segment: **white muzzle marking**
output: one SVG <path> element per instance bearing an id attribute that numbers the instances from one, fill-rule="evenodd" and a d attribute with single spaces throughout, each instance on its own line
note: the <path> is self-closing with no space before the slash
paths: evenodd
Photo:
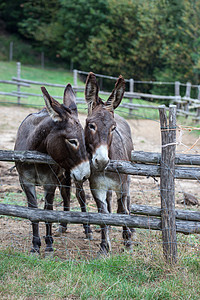
<path id="1" fill-rule="evenodd" d="M 71 176 L 74 180 L 79 181 L 83 181 L 89 178 L 90 176 L 90 165 L 89 161 L 84 161 L 86 162 L 83 162 L 78 165 L 71 170 Z"/>
<path id="2" fill-rule="evenodd" d="M 95 169 L 99 170 L 100 171 L 104 170 L 107 165 L 109 162 L 108 152 L 108 148 L 107 145 L 100 145 L 102 146 L 98 147 L 93 155 L 92 159 L 92 163 Z"/>

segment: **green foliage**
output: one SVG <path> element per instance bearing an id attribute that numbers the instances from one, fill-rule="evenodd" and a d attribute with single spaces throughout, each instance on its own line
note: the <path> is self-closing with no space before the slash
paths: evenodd
<path id="1" fill-rule="evenodd" d="M 68 60 L 70 60 L 78 66 L 83 66 L 84 62 L 87 58 L 87 50 L 86 45 L 88 40 L 99 32 L 100 25 L 106 21 L 107 7 L 107 1 L 103 0 L 96 1 L 92 0 L 79 0 L 75 1 L 65 0 L 61 0 L 59 5 L 61 5 L 58 16 L 58 20 L 62 27 L 62 36 L 59 42 L 60 55 Z"/>
<path id="2" fill-rule="evenodd" d="M 156 30 L 156 22 L 152 18 L 155 8 L 152 4 L 147 1 L 141 1 L 134 2 L 127 0 L 123 1 L 109 0 L 109 4 L 110 12 L 108 18 L 108 24 L 102 24 L 99 31 L 98 35 L 89 40 L 88 47 L 88 59 L 93 69 L 99 72 L 109 74 L 124 74 L 128 78 L 132 77 L 137 80 L 151 79 L 152 71 L 156 64 L 160 42 Z"/>
<path id="3" fill-rule="evenodd" d="M 76 68 L 116 76 L 121 73 L 126 78 L 133 78 L 137 80 L 178 81 L 185 82 L 189 80 L 194 84 L 200 83 L 200 8 L 200 2 L 196 0 L 158 0 L 150 1 L 140 0 L 136 1 L 124 0 L 79 0 L 75 1 L 65 0 L 40 0 L 14 1 L 1 1 L 0 7 L 1 11 L 0 17 L 10 31 L 19 33 L 25 38 L 30 40 L 34 47 L 41 51 L 45 51 L 51 59 L 55 57 Z M 142 92 L 155 92 L 162 93 L 159 87 L 153 89 L 149 86 L 142 87 Z M 163 92 L 171 94 L 172 90 L 170 86 Z"/>
<path id="4" fill-rule="evenodd" d="M 24 64 L 32 64 L 32 65 L 41 63 L 40 62 L 40 53 L 36 52 L 34 48 L 31 44 L 26 41 L 26 42 L 21 38 L 15 34 L 10 35 L 6 34 L 1 34 L 0 39 L 0 60 L 3 61 L 8 61 L 9 57 L 9 52 L 10 42 L 13 42 L 13 60 L 18 61 L 19 61 Z"/>
<path id="5" fill-rule="evenodd" d="M 184 82 L 188 81 L 199 82 L 199 71 L 198 64 L 200 48 L 200 38 L 199 34 L 200 28 L 200 21 L 199 17 L 200 13 L 200 5 L 199 1 L 193 0 L 174 0 L 172 1 L 165 1 L 158 7 L 160 12 L 160 32 L 162 40 L 162 44 L 160 50 L 160 60 L 162 63 L 159 68 L 155 68 L 154 73 L 155 78 L 158 80 L 172 81 L 176 81 L 176 80 Z"/>
<path id="6" fill-rule="evenodd" d="M 43 32 L 44 43 L 47 40 L 51 39 L 51 37 L 45 38 L 44 28 L 46 28 L 46 30 L 49 23 L 50 25 L 56 21 L 56 16 L 58 9 L 58 4 L 59 4 L 57 0 L 48 0 L 50 1 L 42 0 L 33 1 L 35 0 L 30 0 L 23 3 L 23 11 L 24 17 L 18 24 L 19 28 L 19 32 L 23 34 L 26 38 L 29 38 L 35 40 L 42 40 L 41 36 Z"/>
<path id="7" fill-rule="evenodd" d="M 16 1 L 11 0 L 7 0 L 5 1 L 1 1 L 0 4 L 0 20 L 2 20 L 6 23 L 6 27 L 9 31 L 14 32 L 18 32 L 18 28 L 17 24 L 23 17 L 23 5 L 24 1 L 22 0 L 14 0 Z"/>

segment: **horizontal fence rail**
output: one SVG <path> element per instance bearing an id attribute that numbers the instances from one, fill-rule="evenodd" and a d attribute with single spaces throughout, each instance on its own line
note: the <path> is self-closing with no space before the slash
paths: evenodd
<path id="1" fill-rule="evenodd" d="M 152 152 L 136 151 L 132 151 L 131 155 L 131 159 L 133 162 L 148 163 L 155 163 L 160 164 L 161 158 L 161 153 Z M 199 165 L 200 167 L 200 155 L 180 154 L 176 154 L 175 159 L 175 164 L 180 165 Z"/>
<path id="2" fill-rule="evenodd" d="M 4 215 L 18 217 L 27 219 L 33 222 L 40 222 L 59 223 L 86 224 L 101 225 L 124 226 L 146 229 L 157 230 L 161 230 L 161 219 L 157 218 L 141 216 L 118 214 L 111 214 L 75 212 L 70 212 L 52 211 L 40 209 L 30 208 L 19 206 L 10 205 L 4 204 L 0 204 L 0 215 Z M 180 233 L 189 234 L 196 233 L 200 233 L 200 223 L 194 221 L 176 220 L 176 231 Z"/>
<path id="3" fill-rule="evenodd" d="M 139 205 L 133 204 L 132 203 L 130 212 L 139 215 L 154 216 L 161 217 L 162 210 L 158 207 L 147 206 L 145 205 Z M 200 212 L 196 211 L 184 210 L 175 210 L 175 215 L 176 219 L 178 219 L 190 221 L 195 221 L 200 222 Z"/>
<path id="4" fill-rule="evenodd" d="M 133 158 L 133 162 L 127 161 L 117 161 L 111 160 L 109 164 L 106 169 L 106 171 L 122 173 L 132 175 L 145 176 L 160 177 L 161 170 L 159 158 L 156 162 L 155 160 L 156 165 L 149 164 L 143 163 L 134 163 L 134 161 L 138 161 L 137 153 L 141 154 L 141 152 L 133 152 L 132 156 Z M 35 163 L 46 164 L 56 164 L 54 160 L 49 156 L 45 154 L 39 152 L 33 151 L 18 151 L 0 150 L 0 161 L 17 162 Z M 175 166 L 175 179 L 183 179 L 200 180 L 200 167 L 183 167 Z M 187 160 L 183 157 L 187 157 L 187 155 L 177 155 L 176 160 L 186 161 Z M 158 153 L 153 153 L 151 157 L 158 157 L 161 155 Z M 190 158 L 193 158 L 195 160 L 196 155 L 190 155 Z M 188 164 L 191 164 L 191 160 L 188 160 Z M 199 165 L 199 161 L 195 163 Z M 136 154 L 136 160 L 134 157 Z"/>

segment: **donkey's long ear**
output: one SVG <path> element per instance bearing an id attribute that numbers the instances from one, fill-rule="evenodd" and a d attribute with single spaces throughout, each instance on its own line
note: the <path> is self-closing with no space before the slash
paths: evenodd
<path id="1" fill-rule="evenodd" d="M 65 89 L 64 94 L 63 100 L 63 104 L 71 110 L 71 112 L 77 116 L 78 114 L 76 102 L 76 98 L 73 90 L 71 84 L 68 84 Z"/>
<path id="2" fill-rule="evenodd" d="M 125 82 L 124 78 L 120 75 L 110 96 L 105 104 L 106 104 L 106 106 L 105 108 L 110 111 L 112 111 L 118 107 L 121 102 L 122 99 L 124 94 L 125 88 Z"/>
<path id="3" fill-rule="evenodd" d="M 42 91 L 46 106 L 48 112 L 53 121 L 57 122 L 62 120 L 61 116 L 58 112 L 60 107 L 61 106 L 59 102 L 58 102 L 50 96 L 45 87 L 41 87 L 41 91 Z"/>
<path id="4" fill-rule="evenodd" d="M 85 99 L 88 105 L 88 114 L 91 114 L 92 111 L 97 104 L 98 102 L 98 96 L 99 88 L 97 83 L 95 74 L 91 72 L 88 75 L 86 82 L 85 91 Z"/>

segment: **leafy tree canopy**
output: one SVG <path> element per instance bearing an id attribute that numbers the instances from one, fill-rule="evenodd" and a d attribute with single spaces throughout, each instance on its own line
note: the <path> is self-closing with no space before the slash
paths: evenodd
<path id="1" fill-rule="evenodd" d="M 0 2 L 0 17 L 6 25 L 9 31 L 16 32 L 25 38 L 30 40 L 32 44 L 44 50 L 50 56 L 58 56 L 67 62 L 73 62 L 74 67 L 89 71 L 100 72 L 105 74 L 114 75 L 122 74 L 127 78 L 133 77 L 134 79 L 145 80 L 185 81 L 189 80 L 196 84 L 200 84 L 200 0 L 155 0 L 151 1 L 141 0 L 136 1 L 130 0 L 78 0 L 74 1 L 68 0 L 8 0 Z"/>

